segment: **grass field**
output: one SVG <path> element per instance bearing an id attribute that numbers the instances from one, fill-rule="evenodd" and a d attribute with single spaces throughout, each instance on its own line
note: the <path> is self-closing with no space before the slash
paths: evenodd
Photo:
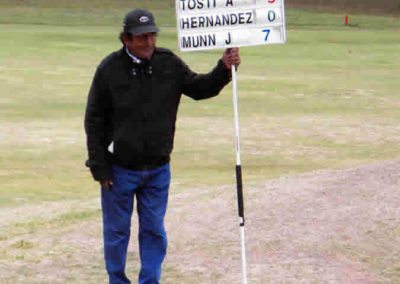
<path id="1" fill-rule="evenodd" d="M 352 13 L 354 12 L 359 13 L 369 13 L 375 14 L 379 13 L 384 14 L 398 14 L 400 11 L 400 4 L 398 0 L 383 0 L 379 1 L 369 0 L 355 0 L 351 1 L 347 0 L 289 0 L 285 2 L 292 7 L 299 7 L 303 9 L 321 10 L 325 10 L 338 11 Z"/>
<path id="2" fill-rule="evenodd" d="M 86 157 L 83 117 L 87 93 L 96 66 L 104 56 L 120 47 L 117 37 L 122 16 L 132 7 L 141 6 L 153 10 L 162 29 L 157 44 L 174 50 L 196 71 L 209 71 L 223 51 L 217 51 L 180 54 L 177 49 L 174 7 L 172 1 L 17 1 L 2 0 L 0 7 L 0 213 L 21 212 L 19 217 L 0 224 L 0 283 L 5 267 L 2 263 L 21 263 L 30 245 L 25 243 L 6 244 L 11 237 L 50 228 L 89 221 L 99 217 L 99 209 L 92 205 L 85 211 L 76 213 L 72 205 L 59 217 L 37 215 L 33 220 L 23 217 L 35 213 L 23 209 L 37 210 L 55 202 L 77 204 L 98 197 L 98 190 L 84 165 Z M 264 46 L 241 49 L 242 63 L 238 75 L 242 154 L 245 183 L 251 185 L 279 176 L 325 169 L 338 169 L 400 157 L 400 115 L 399 111 L 400 69 L 400 18 L 381 16 L 351 15 L 351 27 L 343 27 L 343 15 L 287 9 L 288 43 L 283 46 Z M 234 150 L 231 90 L 228 86 L 218 98 L 196 103 L 188 99 L 183 99 L 180 109 L 172 168 L 173 173 L 172 194 L 193 188 L 234 184 Z M 26 275 L 26 283 L 36 283 L 33 276 Z"/>

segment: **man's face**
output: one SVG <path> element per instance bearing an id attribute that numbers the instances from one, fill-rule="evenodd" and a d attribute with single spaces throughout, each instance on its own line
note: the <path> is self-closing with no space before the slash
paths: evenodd
<path id="1" fill-rule="evenodd" d="M 131 53 L 132 53 L 136 56 L 143 59 L 150 59 L 154 51 L 156 42 L 156 38 L 157 34 L 155 33 L 144 33 L 146 34 L 142 34 L 134 36 L 130 39 L 128 37 L 124 37 L 123 41 Z"/>

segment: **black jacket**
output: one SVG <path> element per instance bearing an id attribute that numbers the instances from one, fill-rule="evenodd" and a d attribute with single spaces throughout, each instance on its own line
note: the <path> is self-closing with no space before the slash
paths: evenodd
<path id="1" fill-rule="evenodd" d="M 204 99 L 218 95 L 221 90 L 230 80 L 230 73 L 220 60 L 215 68 L 209 74 L 196 74 L 179 58 L 167 49 L 156 48 L 151 60 L 140 64 L 133 63 L 124 48 L 111 54 L 103 60 L 97 69 L 89 92 L 85 116 L 85 130 L 87 135 L 88 159 L 86 164 L 90 169 L 95 180 L 101 180 L 112 179 L 110 165 L 115 164 L 136 170 L 154 168 L 168 162 L 173 146 L 176 116 L 182 93 L 196 100 Z M 107 149 L 112 141 L 114 145 L 113 155 Z"/>

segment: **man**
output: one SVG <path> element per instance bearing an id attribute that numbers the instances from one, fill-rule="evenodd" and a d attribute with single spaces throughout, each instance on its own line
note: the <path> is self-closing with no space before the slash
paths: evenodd
<path id="1" fill-rule="evenodd" d="M 164 217 L 166 212 L 170 179 L 169 159 L 173 146 L 176 116 L 182 93 L 196 100 L 209 98 L 217 95 L 230 80 L 231 65 L 240 65 L 240 56 L 237 48 L 226 50 L 214 69 L 209 74 L 196 74 L 179 58 L 169 50 L 156 47 L 156 35 L 159 30 L 155 24 L 153 15 L 146 10 L 136 9 L 126 14 L 120 39 L 124 47 L 105 58 L 97 68 L 89 93 L 85 117 L 85 126 L 89 159 L 86 164 L 90 169 L 95 180 L 101 184 L 105 261 L 110 283 L 131 283 L 124 272 L 129 238 L 134 195 L 136 196 L 139 225 L 139 247 L 141 266 L 138 284 L 159 284 L 162 263 L 166 254 L 167 240 L 164 225 Z"/>

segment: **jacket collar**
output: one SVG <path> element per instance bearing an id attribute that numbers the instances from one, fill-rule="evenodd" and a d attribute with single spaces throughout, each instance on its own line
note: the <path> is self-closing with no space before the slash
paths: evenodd
<path id="1" fill-rule="evenodd" d="M 124 45 L 118 52 L 118 55 L 126 62 L 127 62 L 135 64 L 147 64 L 153 60 L 157 52 L 158 48 L 156 47 L 150 60 L 146 60 L 140 59 L 130 53 L 128 53 L 128 51 Z M 140 63 L 134 61 L 132 57 L 130 56 L 132 56 L 140 60 Z"/>
<path id="2" fill-rule="evenodd" d="M 142 63 L 142 60 L 130 53 L 129 49 L 125 46 L 125 51 L 130 58 L 131 58 L 132 62 L 138 64 Z"/>

